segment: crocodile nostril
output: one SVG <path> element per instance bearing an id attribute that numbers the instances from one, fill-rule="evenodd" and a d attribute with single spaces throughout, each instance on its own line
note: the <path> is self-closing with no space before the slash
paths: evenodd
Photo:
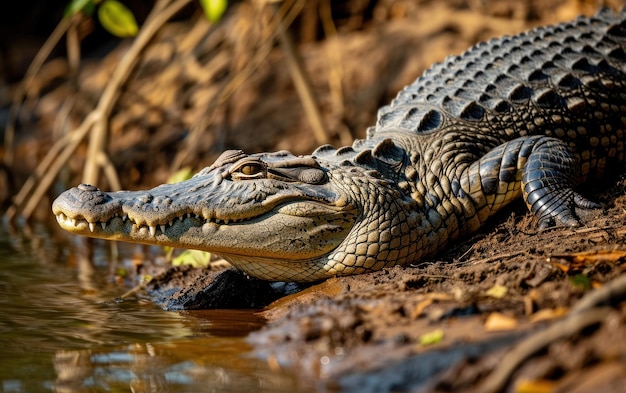
<path id="1" fill-rule="evenodd" d="M 170 196 L 156 196 L 152 201 L 155 205 L 164 206 L 170 206 L 173 202 L 173 201 Z"/>
<path id="2" fill-rule="evenodd" d="M 90 192 L 94 191 L 98 191 L 98 188 L 89 184 L 83 184 L 85 183 L 78 185 L 77 188 L 82 191 L 90 191 Z"/>
<path id="3" fill-rule="evenodd" d="M 154 197 L 150 194 L 145 194 L 143 195 L 142 195 L 137 198 L 138 200 L 139 201 L 143 203 L 148 203 L 152 202 L 153 198 Z"/>

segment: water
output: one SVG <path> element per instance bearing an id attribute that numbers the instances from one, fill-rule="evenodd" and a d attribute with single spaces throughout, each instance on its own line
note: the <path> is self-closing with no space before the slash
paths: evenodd
<path id="1" fill-rule="evenodd" d="M 287 392 L 312 390 L 312 385 L 284 370 L 271 370 L 267 362 L 253 357 L 244 337 L 250 332 L 261 327 L 264 322 L 249 311 L 165 312 L 147 299 L 133 298 L 121 301 L 115 299 L 129 287 L 115 282 L 108 245 L 99 242 L 87 258 L 80 244 L 57 238 L 42 225 L 25 234 L 9 233 L 8 229 L 0 227 L 0 392 L 195 392 Z M 132 248 L 122 246 L 121 256 Z"/>

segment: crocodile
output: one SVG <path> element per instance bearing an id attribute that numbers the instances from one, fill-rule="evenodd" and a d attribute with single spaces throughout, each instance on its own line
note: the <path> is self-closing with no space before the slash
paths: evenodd
<path id="1" fill-rule="evenodd" d="M 51 207 L 60 226 L 73 233 L 99 238 L 203 250 L 216 253 L 250 276 L 273 281 L 315 281 L 330 277 L 370 272 L 431 257 L 456 240 L 478 230 L 492 215 L 514 200 L 523 199 L 540 227 L 580 225 L 579 212 L 601 207 L 575 191 L 581 186 L 624 164 L 626 117 L 626 10 L 616 13 L 604 8 L 591 17 L 582 16 L 570 22 L 535 29 L 518 35 L 497 38 L 475 45 L 462 55 L 449 57 L 424 72 L 416 81 L 404 88 L 390 104 L 379 109 L 375 125 L 367 129 L 367 138 L 344 147 L 320 146 L 311 155 L 297 156 L 286 151 L 247 154 L 240 150 L 227 150 L 213 163 L 188 180 L 143 191 L 106 192 L 84 183 L 61 194 Z"/>

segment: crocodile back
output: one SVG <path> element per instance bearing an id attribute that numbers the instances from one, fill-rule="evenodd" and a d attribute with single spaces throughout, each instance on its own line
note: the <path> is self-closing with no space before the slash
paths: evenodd
<path id="1" fill-rule="evenodd" d="M 592 17 L 580 17 L 572 22 L 537 29 L 512 37 L 507 36 L 478 44 L 460 56 L 451 56 L 427 70 L 421 77 L 401 91 L 391 104 L 380 109 L 376 125 L 370 132 L 370 136 L 385 137 L 400 133 L 418 136 L 422 149 L 429 149 L 429 141 L 442 140 L 442 133 L 456 133 L 461 139 L 482 140 L 486 150 L 500 143 L 525 135 L 542 134 L 567 140 L 577 155 L 588 147 L 593 147 L 601 157 L 615 157 L 623 162 L 623 132 L 626 122 L 626 11 L 616 14 L 604 8 Z"/>

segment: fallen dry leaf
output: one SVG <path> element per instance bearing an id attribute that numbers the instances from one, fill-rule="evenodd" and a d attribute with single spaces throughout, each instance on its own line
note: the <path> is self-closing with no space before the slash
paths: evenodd
<path id="1" fill-rule="evenodd" d="M 517 319 L 497 312 L 493 312 L 488 316 L 486 321 L 483 327 L 488 331 L 494 331 L 511 330 L 517 328 L 518 324 Z"/>
<path id="2" fill-rule="evenodd" d="M 559 307 L 552 309 L 543 309 L 538 311 L 530 316 L 530 322 L 532 323 L 559 318 L 567 314 L 569 308 L 563 307 Z"/>
<path id="3" fill-rule="evenodd" d="M 417 305 L 410 310 L 409 313 L 410 318 L 415 319 L 419 318 L 419 317 L 422 313 L 424 309 L 432 304 L 434 300 L 432 299 L 425 299 L 417 304 Z"/>
<path id="4" fill-rule="evenodd" d="M 551 255 L 547 260 L 547 261 L 554 266 L 567 273 L 571 270 L 580 270 L 586 266 L 596 264 L 600 262 L 616 263 L 621 261 L 626 260 L 626 251 L 618 250 L 600 250 L 596 251 L 590 251 L 568 254 Z"/>
<path id="5" fill-rule="evenodd" d="M 548 393 L 553 392 L 556 385 L 555 381 L 543 380 L 522 380 L 516 384 L 514 392 L 517 393 Z"/>
<path id="6" fill-rule="evenodd" d="M 416 319 L 420 317 L 425 309 L 436 301 L 446 301 L 454 299 L 454 297 L 448 293 L 438 292 L 426 294 L 423 297 L 424 300 L 421 300 L 418 304 L 411 308 L 407 306 L 406 312 L 412 319 Z"/>

